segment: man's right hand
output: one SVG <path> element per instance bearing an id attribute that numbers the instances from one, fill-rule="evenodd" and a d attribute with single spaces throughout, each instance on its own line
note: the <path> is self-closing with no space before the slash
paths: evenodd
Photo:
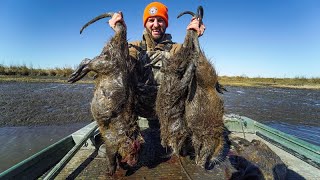
<path id="1" fill-rule="evenodd" d="M 122 23 L 126 28 L 126 24 L 125 23 L 121 12 L 117 12 L 119 13 L 114 13 L 114 14 L 110 20 L 109 19 L 109 24 L 112 29 L 115 30 L 116 24 L 117 23 Z"/>
<path id="2" fill-rule="evenodd" d="M 204 24 L 200 24 L 199 19 L 198 19 L 194 17 L 191 20 L 190 24 L 187 26 L 187 30 L 191 30 L 191 29 L 196 31 L 198 35 L 198 37 L 202 36 L 206 28 Z"/>

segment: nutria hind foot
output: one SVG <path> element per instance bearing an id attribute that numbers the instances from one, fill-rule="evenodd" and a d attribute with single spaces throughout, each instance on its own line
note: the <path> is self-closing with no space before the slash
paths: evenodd
<path id="1" fill-rule="evenodd" d="M 74 83 L 81 79 L 90 71 L 91 71 L 88 66 L 89 66 L 89 65 L 92 61 L 91 59 L 87 58 L 85 58 L 79 65 L 76 70 L 72 73 L 67 81 L 67 82 L 72 83 Z"/>

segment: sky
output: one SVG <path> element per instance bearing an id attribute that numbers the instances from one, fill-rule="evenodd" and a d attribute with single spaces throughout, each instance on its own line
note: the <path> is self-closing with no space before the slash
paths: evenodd
<path id="1" fill-rule="evenodd" d="M 192 16 L 184 16 L 179 19 L 176 18 L 179 13 L 186 10 L 195 11 L 200 4 L 204 7 L 204 22 L 206 30 L 200 41 L 201 46 L 207 57 L 215 67 L 219 75 L 234 76 L 289 78 L 303 77 L 310 78 L 320 78 L 320 1 L 316 0 L 162 0 L 161 2 L 169 8 L 169 26 L 166 32 L 171 34 L 175 42 L 182 43 L 186 34 L 186 28 Z M 0 64 L 7 66 L 14 65 L 24 65 L 35 68 L 75 67 L 85 58 L 93 58 L 101 52 L 102 48 L 114 33 L 107 23 L 108 19 L 101 20 L 90 26 L 80 35 L 80 28 L 91 19 L 103 13 L 122 11 L 128 30 L 128 41 L 141 40 L 143 29 L 142 17 L 145 6 L 153 1 L 145 0 L 119 0 L 115 1 L 105 0 L 0 0 Z"/>

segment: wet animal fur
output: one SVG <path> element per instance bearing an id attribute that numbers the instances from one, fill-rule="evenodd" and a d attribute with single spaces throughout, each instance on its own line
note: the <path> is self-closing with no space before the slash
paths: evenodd
<path id="1" fill-rule="evenodd" d="M 209 62 L 199 47 L 198 35 L 192 30 L 188 30 L 182 47 L 176 54 L 163 64 L 162 70 L 164 74 L 162 79 L 160 88 L 157 95 L 156 108 L 161 127 L 161 133 L 162 145 L 166 147 L 171 146 L 175 152 L 179 153 L 186 144 L 191 143 L 195 151 L 194 153 L 196 164 L 204 167 L 210 169 L 217 163 L 224 160 L 228 151 L 228 145 L 226 141 L 227 136 L 224 130 L 224 126 L 222 117 L 224 112 L 223 102 L 218 94 L 216 85 L 218 85 L 217 75 L 214 68 Z M 187 140 L 190 135 L 192 143 Z"/>
<path id="2" fill-rule="evenodd" d="M 106 45 L 103 49 L 101 54 L 92 60 L 86 59 L 79 65 L 78 69 L 74 72 L 68 82 L 74 83 L 86 75 L 89 71 L 93 71 L 97 73 L 97 76 L 95 80 L 94 96 L 91 103 L 91 108 L 92 114 L 98 125 L 106 146 L 107 172 L 108 174 L 113 175 L 117 166 L 116 157 L 120 155 L 122 158 L 122 162 L 126 162 L 130 165 L 134 165 L 137 161 L 137 157 L 140 145 L 143 141 L 137 122 L 137 116 L 134 112 L 133 108 L 135 99 L 134 93 L 135 81 L 134 66 L 129 56 L 128 46 L 126 36 L 126 28 L 120 23 L 116 24 L 115 34 Z M 81 31 L 90 24 L 104 17 L 112 17 L 111 12 L 97 17 L 88 23 L 87 23 Z"/>
<path id="3" fill-rule="evenodd" d="M 187 90 L 192 78 L 194 73 L 195 67 L 194 63 L 187 63 L 190 62 L 181 58 L 185 54 L 187 49 L 183 48 L 166 62 L 163 62 L 163 67 L 160 69 L 163 73 L 163 77 L 161 81 L 161 85 L 157 94 L 156 107 L 156 111 L 159 118 L 160 123 L 161 137 L 161 142 L 162 146 L 167 147 L 172 147 L 175 153 L 179 154 L 182 146 L 189 134 L 187 130 L 187 127 L 184 115 L 185 113 L 185 102 L 188 94 Z"/>
<path id="4" fill-rule="evenodd" d="M 262 142 L 258 140 L 253 140 L 250 142 L 245 139 L 237 137 L 230 137 L 232 148 L 231 152 L 234 152 L 229 157 L 229 159 L 232 164 L 238 171 L 237 173 L 234 173 L 232 179 L 246 179 L 250 178 L 255 179 L 265 179 L 270 180 L 274 179 L 278 180 L 282 180 L 286 179 L 287 169 L 286 165 L 283 162 L 278 155 L 275 154 L 267 145 Z"/>
<path id="5" fill-rule="evenodd" d="M 228 151 L 227 136 L 225 130 L 223 121 L 224 107 L 223 101 L 217 91 L 215 86 L 218 82 L 217 77 L 218 77 L 213 66 L 208 61 L 202 52 L 199 57 L 197 66 L 193 80 L 190 87 L 189 97 L 186 103 L 186 119 L 188 127 L 192 133 L 192 143 L 195 150 L 195 160 L 197 164 L 209 169 L 213 168 L 214 165 L 224 160 Z"/>
<path id="6" fill-rule="evenodd" d="M 224 107 L 223 101 L 219 95 L 218 92 L 223 90 L 218 88 L 218 77 L 212 64 L 208 60 L 202 50 L 201 51 L 197 33 L 192 30 L 188 30 L 184 44 L 186 51 L 182 59 L 187 59 L 192 56 L 194 59 L 187 60 L 195 63 L 196 69 L 189 88 L 188 98 L 185 105 L 185 117 L 188 129 L 191 134 L 191 141 L 194 151 L 195 160 L 196 164 L 207 169 L 212 169 L 215 164 L 219 163 L 225 159 L 229 148 L 226 131 L 225 130 L 223 121 Z M 198 14 L 196 17 L 202 21 L 203 13 L 202 7 L 198 7 Z M 183 12 L 180 16 L 184 14 Z"/>

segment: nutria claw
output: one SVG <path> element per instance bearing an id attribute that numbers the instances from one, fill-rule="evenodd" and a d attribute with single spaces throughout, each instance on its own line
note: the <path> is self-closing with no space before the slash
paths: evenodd
<path id="1" fill-rule="evenodd" d="M 224 94 L 224 92 L 222 91 L 228 92 L 228 91 L 223 85 L 218 82 L 215 84 L 215 87 L 218 93 L 219 91 L 220 94 Z"/>

